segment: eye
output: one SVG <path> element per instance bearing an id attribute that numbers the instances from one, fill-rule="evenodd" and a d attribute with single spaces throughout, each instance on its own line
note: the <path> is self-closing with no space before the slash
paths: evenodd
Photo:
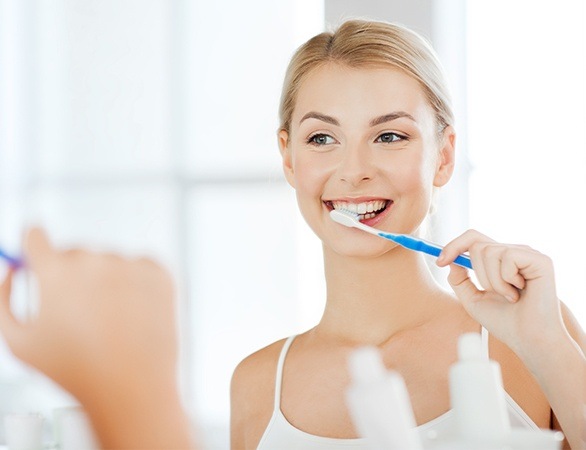
<path id="1" fill-rule="evenodd" d="M 310 144 L 318 146 L 322 146 L 335 143 L 335 139 L 330 136 L 326 134 L 322 133 L 317 133 L 315 134 L 310 136 L 307 141 Z"/>
<path id="2" fill-rule="evenodd" d="M 387 132 L 382 134 L 377 138 L 375 142 L 388 143 L 392 143 L 402 141 L 407 139 L 407 137 L 398 134 L 393 132 Z"/>

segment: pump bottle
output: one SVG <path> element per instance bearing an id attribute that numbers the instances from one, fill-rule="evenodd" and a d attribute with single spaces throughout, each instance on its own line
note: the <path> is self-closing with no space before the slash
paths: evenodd
<path id="1" fill-rule="evenodd" d="M 422 450 L 421 440 L 415 427 L 415 422 L 409 396 L 403 379 L 397 372 L 385 370 L 379 351 L 373 347 L 363 347 L 354 351 L 349 357 L 349 366 L 351 377 L 351 384 L 347 390 L 346 397 L 352 419 L 359 434 L 367 440 L 367 444 L 371 450 L 401 450 L 405 449 Z"/>
<path id="2" fill-rule="evenodd" d="M 510 427 L 499 364 L 490 360 L 483 354 L 480 333 L 466 333 L 461 336 L 458 343 L 458 362 L 450 367 L 450 392 L 452 408 L 455 414 L 457 431 L 460 437 L 483 441 L 492 440 L 503 440 L 510 432 Z"/>

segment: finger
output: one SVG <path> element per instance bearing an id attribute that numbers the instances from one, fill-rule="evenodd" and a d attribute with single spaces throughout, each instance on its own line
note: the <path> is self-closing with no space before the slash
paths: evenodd
<path id="1" fill-rule="evenodd" d="M 502 258 L 506 250 L 500 246 L 490 246 L 484 249 L 484 268 L 486 277 L 490 284 L 490 290 L 504 297 L 511 302 L 518 300 L 519 295 L 517 290 L 509 281 L 515 278 L 514 273 L 518 272 L 516 266 L 509 263 L 506 264 L 506 270 Z M 506 277 L 503 276 L 506 271 Z"/>
<path id="2" fill-rule="evenodd" d="M 519 290 L 524 289 L 526 285 L 526 281 L 520 272 L 520 269 L 517 263 L 511 258 L 506 257 L 502 259 L 501 268 L 501 275 L 503 279 L 513 287 L 517 289 L 514 291 L 518 294 L 512 298 L 517 301 L 519 297 Z"/>
<path id="3" fill-rule="evenodd" d="M 551 258 L 529 247 L 521 246 L 514 246 L 506 252 L 505 258 L 512 261 L 516 267 L 516 269 L 523 281 L 523 288 L 525 283 L 528 281 L 545 276 L 553 277 L 554 268 Z"/>
<path id="4" fill-rule="evenodd" d="M 487 236 L 475 230 L 469 230 L 464 233 L 447 244 L 443 249 L 437 260 L 437 264 L 440 266 L 446 266 L 454 261 L 457 256 L 463 253 L 469 252 L 472 246 L 477 243 L 493 243 L 495 241 Z M 476 268 L 474 262 L 473 264 L 476 271 Z"/>
<path id="5" fill-rule="evenodd" d="M 489 260 L 486 256 L 486 250 L 490 243 L 482 242 L 475 242 L 470 246 L 469 253 L 474 268 L 474 272 L 480 286 L 484 289 L 490 291 L 494 290 L 493 286 L 492 286 L 490 277 L 488 276 L 486 264 Z"/>
<path id="6" fill-rule="evenodd" d="M 54 252 L 54 249 L 46 233 L 41 228 L 35 227 L 27 231 L 24 241 L 24 249 L 27 260 L 33 270 L 37 267 L 41 266 L 46 263 Z"/>
<path id="7" fill-rule="evenodd" d="M 20 325 L 12 313 L 10 299 L 11 299 L 13 271 L 9 270 L 6 275 L 0 286 L 0 329 L 2 333 L 6 338 L 6 339 L 10 346 L 13 342 Z"/>

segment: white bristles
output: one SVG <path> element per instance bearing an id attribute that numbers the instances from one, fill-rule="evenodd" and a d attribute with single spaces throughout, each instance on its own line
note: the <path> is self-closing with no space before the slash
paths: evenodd
<path id="1" fill-rule="evenodd" d="M 330 210 L 330 216 L 334 221 L 347 227 L 353 227 L 365 231 L 374 235 L 379 235 L 379 231 L 362 223 L 358 219 L 358 215 L 352 212 L 345 210 Z"/>
<path id="2" fill-rule="evenodd" d="M 358 219 L 358 215 L 349 211 L 343 210 L 333 210 L 330 212 L 330 216 L 335 222 L 339 223 L 348 227 L 356 227 L 356 224 L 359 223 Z"/>

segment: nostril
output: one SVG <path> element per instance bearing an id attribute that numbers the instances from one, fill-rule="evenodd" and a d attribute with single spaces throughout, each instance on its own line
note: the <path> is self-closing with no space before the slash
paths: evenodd
<path id="1" fill-rule="evenodd" d="M 355 175 L 343 175 L 340 180 L 354 185 L 369 181 L 373 178 L 372 177 L 367 175 L 362 175 L 359 174 Z"/>

